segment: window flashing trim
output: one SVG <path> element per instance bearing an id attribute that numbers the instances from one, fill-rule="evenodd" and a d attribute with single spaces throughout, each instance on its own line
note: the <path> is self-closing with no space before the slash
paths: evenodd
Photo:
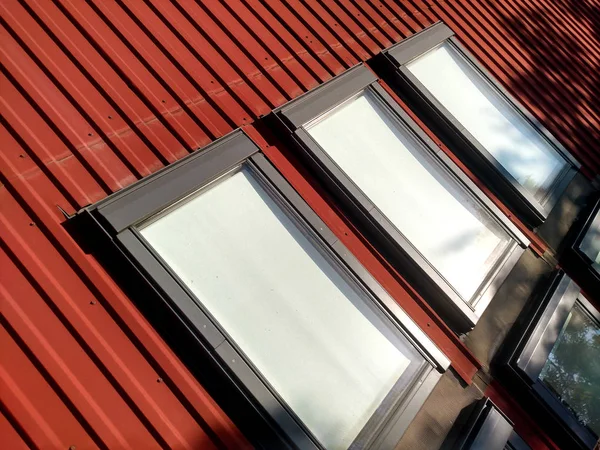
<path id="1" fill-rule="evenodd" d="M 406 64 L 430 50 L 453 36 L 454 32 L 443 22 L 437 22 L 426 29 L 415 34 L 404 40 L 399 44 L 394 45 L 386 50 L 394 59 L 398 64 L 402 65 Z"/>
<path id="2" fill-rule="evenodd" d="M 151 175 L 130 187 L 116 193 L 96 205 L 98 212 L 114 231 L 119 232 L 130 226 L 147 218 L 196 190 L 197 186 L 205 184 L 218 178 L 260 150 L 242 131 L 234 131 L 206 147 L 179 161 Z"/>
<path id="3" fill-rule="evenodd" d="M 356 93 L 377 80 L 376 75 L 367 67 L 361 63 L 301 96 L 292 102 L 277 109 L 286 120 L 290 126 L 298 128 L 315 117 L 322 114 L 348 99 L 352 97 Z"/>
<path id="4" fill-rule="evenodd" d="M 295 100 L 275 111 L 271 118 L 272 124 L 285 134 L 284 139 L 300 149 L 300 154 L 311 167 L 317 170 L 319 179 L 366 229 L 383 249 L 384 256 L 390 259 L 427 297 L 429 302 L 447 314 L 446 319 L 455 330 L 462 332 L 472 329 L 499 287 L 530 242 L 527 238 L 508 218 L 431 139 L 375 80 L 366 86 L 350 85 L 343 89 L 336 85 L 345 85 L 346 80 L 343 75 L 314 90 L 319 99 L 318 107 L 312 109 L 306 98 L 297 105 Z M 476 294 L 468 301 L 464 300 L 437 271 L 376 207 L 347 175 L 335 163 L 305 129 L 306 125 L 315 122 L 334 108 L 367 90 L 396 116 L 398 125 L 409 135 L 413 137 L 425 155 L 468 193 L 505 231 L 514 240 L 514 244 L 508 244 L 501 259 L 482 283 Z M 335 92 L 344 91 L 343 100 L 326 105 L 322 99 L 327 98 L 328 88 Z M 304 123 L 289 121 L 288 116 L 293 115 L 295 106 L 302 108 Z M 308 110 L 314 115 L 304 114 Z"/>
<path id="5" fill-rule="evenodd" d="M 94 218 L 115 246 L 128 260 L 128 268 L 139 273 L 148 284 L 152 286 L 160 301 L 166 303 L 175 313 L 179 322 L 176 326 L 182 326 L 191 332 L 203 351 L 216 361 L 220 371 L 215 376 L 232 380 L 237 389 L 244 393 L 250 408 L 260 415 L 283 445 L 299 446 L 303 448 L 322 448 L 307 428 L 300 424 L 294 413 L 237 347 L 190 291 L 139 233 L 137 226 L 171 205 L 165 205 L 165 195 L 151 202 L 154 193 L 166 188 L 171 204 L 179 202 L 231 171 L 246 165 L 282 208 L 356 288 L 361 290 L 379 316 L 389 323 L 389 327 L 404 336 L 424 358 L 419 380 L 413 380 L 401 397 L 396 399 L 395 411 L 390 411 L 385 423 L 377 425 L 377 433 L 394 435 L 399 430 L 405 430 L 426 398 L 441 375 L 450 365 L 450 361 L 443 353 L 366 270 L 242 131 L 237 131 L 211 145 L 207 150 L 200 151 L 98 203 L 82 210 L 78 215 Z M 137 205 L 133 214 L 126 206 L 131 202 Z M 186 182 L 175 182 L 180 175 Z"/>
<path id="6" fill-rule="evenodd" d="M 450 28 L 442 23 L 437 23 L 384 51 L 375 66 L 379 68 L 378 73 L 389 80 L 392 86 L 401 90 L 402 97 L 407 97 L 412 107 L 427 118 L 427 122 L 432 129 L 447 141 L 452 150 L 464 160 L 479 176 L 492 180 L 495 191 L 531 226 L 537 226 L 545 220 L 572 179 L 581 165 L 559 141 L 517 100 L 499 83 L 458 40 Z M 408 69 L 405 65 L 443 43 L 448 41 L 497 93 L 542 136 L 567 164 L 556 178 L 545 197 L 538 200 L 519 183 L 462 125 Z"/>

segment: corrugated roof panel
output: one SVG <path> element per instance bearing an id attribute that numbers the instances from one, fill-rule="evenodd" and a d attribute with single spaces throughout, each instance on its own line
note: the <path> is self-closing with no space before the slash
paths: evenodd
<path id="1" fill-rule="evenodd" d="M 241 448 L 246 444 L 238 431 L 99 265 L 81 250 L 64 229 L 61 210 L 71 213 L 153 172 L 239 126 L 244 125 L 437 20 L 445 20 L 474 54 L 495 74 L 582 163 L 587 175 L 596 176 L 600 167 L 600 112 L 597 100 L 600 89 L 599 13 L 595 2 L 502 0 L 494 3 L 481 0 L 309 0 L 120 1 L 33 0 L 4 0 L 0 2 L 1 149 L 0 224 L 3 240 L 1 257 L 2 343 L 11 362 L 0 374 L 11 395 L 5 396 L 0 431 L 17 449 L 19 445 L 86 448 L 95 446 L 195 448 L 199 446 Z"/>

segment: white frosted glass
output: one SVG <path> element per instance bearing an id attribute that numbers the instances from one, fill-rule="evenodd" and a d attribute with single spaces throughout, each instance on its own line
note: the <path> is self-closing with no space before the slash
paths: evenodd
<path id="1" fill-rule="evenodd" d="M 399 128 L 397 120 L 368 92 L 344 104 L 316 123 L 308 126 L 307 130 L 333 160 L 396 227 L 453 287 L 468 302 L 510 239 L 473 200 L 452 181 L 440 173 L 440 169 L 425 158 L 417 149 L 415 141 Z"/>
<path id="2" fill-rule="evenodd" d="M 356 287 L 349 284 L 278 206 L 251 174 L 244 169 L 203 192 L 141 229 L 141 233 L 228 333 L 286 402 L 326 448 L 341 449 L 349 446 L 395 384 L 412 362 L 418 365 L 424 360 L 404 338 L 387 328 L 384 335 L 374 324 L 383 322 L 365 303 Z"/>
<path id="3" fill-rule="evenodd" d="M 445 43 L 408 64 L 407 67 L 417 78 L 435 97 L 519 183 L 539 199 L 544 195 L 566 163 L 551 145 L 509 104 L 483 78 L 449 43 Z"/>

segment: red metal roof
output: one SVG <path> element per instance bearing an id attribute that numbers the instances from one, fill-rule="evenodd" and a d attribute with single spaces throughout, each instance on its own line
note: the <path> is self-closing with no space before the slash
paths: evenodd
<path id="1" fill-rule="evenodd" d="M 439 20 L 444 20 L 476 56 L 531 110 L 580 161 L 589 176 L 599 173 L 600 15 L 597 2 L 578 0 L 427 1 L 413 0 L 269 0 L 159 1 L 1 0 L 0 5 L 1 184 L 0 193 L 2 360 L 2 417 L 0 432 L 8 447 L 81 448 L 181 448 L 242 447 L 246 444 L 239 432 L 95 260 L 84 254 L 64 229 L 61 208 L 69 214 L 141 178 L 239 126 L 249 124 L 262 115 L 407 36 Z"/>

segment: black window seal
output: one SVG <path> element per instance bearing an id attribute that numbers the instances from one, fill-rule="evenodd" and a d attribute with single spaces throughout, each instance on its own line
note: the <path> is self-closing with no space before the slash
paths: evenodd
<path id="1" fill-rule="evenodd" d="M 387 49 L 372 60 L 372 66 L 419 115 L 424 121 L 452 150 L 475 173 L 481 178 L 489 181 L 491 189 L 526 223 L 533 229 L 544 222 L 577 172 L 581 165 L 559 141 L 518 101 L 502 85 L 458 40 L 451 29 L 441 21 Z M 407 68 L 406 64 L 444 42 L 449 42 L 498 94 L 540 134 L 557 152 L 567 164 L 555 181 L 544 198 L 538 200 L 520 184 L 454 117 Z"/>
<path id="2" fill-rule="evenodd" d="M 270 431 L 269 436 L 260 436 L 257 443 L 268 448 L 296 448 L 317 449 L 322 447 L 305 427 L 300 424 L 291 411 L 219 326 L 196 301 L 193 295 L 176 277 L 156 253 L 151 250 L 134 227 L 138 224 L 233 170 L 245 165 L 272 191 L 274 198 L 328 254 L 331 260 L 372 299 L 373 307 L 422 354 L 426 363 L 385 422 L 376 429 L 377 433 L 370 443 L 370 448 L 388 448 L 394 445 L 408 426 L 444 371 L 449 367 L 450 361 L 336 237 L 333 233 L 260 151 L 260 150 L 242 130 L 237 130 L 206 147 L 91 206 L 84 208 L 72 218 L 75 228 L 74 234 L 84 240 L 82 245 L 93 253 L 101 252 L 98 246 L 110 245 L 126 259 L 127 270 L 134 272 L 156 293 L 156 301 L 163 303 L 176 315 L 175 326 L 185 328 L 195 340 L 196 345 L 191 345 L 190 351 L 201 351 L 217 363 L 216 380 L 228 380 L 238 389 L 249 404 L 244 410 L 253 412 L 252 422 L 262 420 Z M 86 235 L 93 222 L 96 234 L 81 238 Z M 96 241 L 97 233 L 103 236 L 102 244 Z"/>
<path id="3" fill-rule="evenodd" d="M 264 119 L 267 123 L 285 143 L 296 150 L 325 186 L 360 224 L 368 237 L 374 241 L 383 255 L 424 294 L 425 298 L 443 315 L 446 322 L 457 332 L 464 333 L 472 329 L 500 286 L 529 243 L 527 238 L 439 147 L 425 133 L 379 84 L 376 76 L 365 66 L 360 64 L 297 99 L 277 109 Z M 339 168 L 302 126 L 366 90 L 367 89 L 395 115 L 400 126 L 417 141 L 426 156 L 464 189 L 508 234 L 514 241 L 512 246 L 482 284 L 479 291 L 471 300 L 474 307 L 469 306 L 458 294 L 409 242 L 388 219 L 384 217 L 351 180 Z"/>

